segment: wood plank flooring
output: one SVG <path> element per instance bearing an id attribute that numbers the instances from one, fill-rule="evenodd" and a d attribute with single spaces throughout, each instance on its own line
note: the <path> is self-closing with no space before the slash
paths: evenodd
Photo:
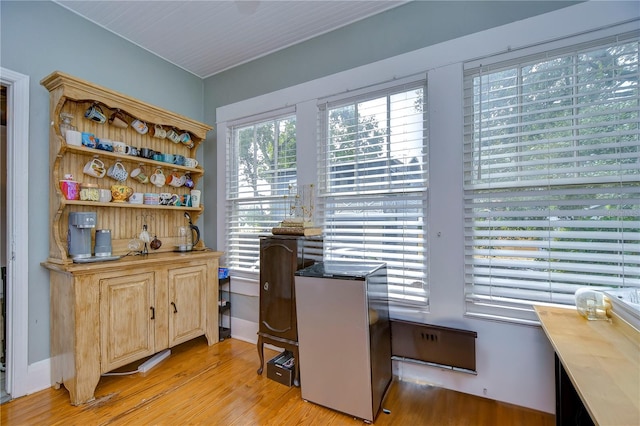
<path id="1" fill-rule="evenodd" d="M 95 392 L 96 400 L 78 407 L 70 405 L 68 392 L 63 387 L 57 390 L 52 388 L 0 405 L 0 423 L 4 425 L 242 425 L 363 425 L 364 421 L 302 400 L 299 388 L 282 385 L 266 377 L 266 367 L 262 377 L 256 374 L 259 361 L 255 345 L 233 339 L 229 339 L 209 347 L 203 337 L 173 348 L 170 357 L 145 374 L 102 377 Z M 394 379 L 383 405 L 390 413 L 380 413 L 375 422 L 376 426 L 395 425 L 528 425 L 552 426 L 556 420 L 553 415 L 422 384 L 401 381 Z M 265 348 L 265 358 L 269 359 L 277 353 Z M 135 370 L 141 361 L 127 369 Z M 127 371 L 126 367 L 117 371 Z"/>

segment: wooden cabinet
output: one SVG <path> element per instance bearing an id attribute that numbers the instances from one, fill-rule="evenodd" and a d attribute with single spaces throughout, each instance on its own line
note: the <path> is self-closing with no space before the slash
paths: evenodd
<path id="1" fill-rule="evenodd" d="M 169 297 L 169 346 L 173 346 L 205 334 L 207 316 L 206 295 L 207 270 L 205 265 L 196 265 L 196 266 L 172 268 L 168 269 Z M 217 280 L 217 275 L 209 279 Z"/>
<path id="2" fill-rule="evenodd" d="M 121 153 L 68 144 L 60 131 L 61 114 L 71 114 L 78 131 L 92 134 L 99 139 L 123 142 L 128 146 L 192 158 L 211 127 L 182 116 L 60 72 L 55 72 L 40 81 L 50 91 L 50 236 L 49 257 L 43 264 L 50 272 L 52 382 L 58 387 L 62 384 L 68 389 L 72 405 L 78 405 L 93 399 L 100 375 L 202 335 L 206 336 L 209 345 L 218 341 L 218 262 L 222 253 L 207 248 L 202 240 L 189 252 L 173 252 L 178 242 L 176 228 L 187 224 L 185 211 L 195 223 L 204 209 L 203 205 L 196 207 L 71 200 L 63 196 L 59 183 L 65 174 L 72 174 L 76 181 L 108 189 L 117 182 L 107 177 L 99 178 L 83 173 L 84 165 L 96 157 L 108 167 L 118 161 L 129 171 L 142 166 L 148 174 L 157 168 L 165 173 L 189 174 L 196 186 L 204 173 L 202 166 L 187 166 Z M 112 254 L 124 256 L 118 260 L 89 263 L 73 263 L 67 248 L 68 218 L 71 212 L 96 212 L 96 229 L 110 229 L 112 238 Z M 162 247 L 143 256 L 130 256 L 129 242 L 139 235 L 146 222 L 150 235 L 162 240 Z M 161 187 L 129 177 L 122 183 L 140 193 L 188 193 L 190 188 L 165 185 Z M 108 121 L 100 123 L 84 118 L 84 111 L 98 105 L 107 118 L 118 111 L 126 124 L 118 126 Z M 175 143 L 155 136 L 155 126 L 189 135 L 190 141 Z M 144 121 L 150 130 L 143 135 L 129 125 L 135 120 Z"/>
<path id="3" fill-rule="evenodd" d="M 159 306 L 162 301 L 162 277 L 159 277 L 156 290 L 155 271 L 118 277 L 97 275 L 100 287 L 101 361 L 101 372 L 106 372 L 205 334 L 207 322 L 207 264 L 199 264 L 194 266 L 175 267 L 167 268 L 167 278 L 168 306 Z M 159 333 L 157 342 L 154 328 L 156 321 L 162 323 L 159 328 L 168 328 L 168 339 L 162 340 L 163 333 Z M 160 294 L 156 303 L 156 291 Z"/>
<path id="4" fill-rule="evenodd" d="M 291 351 L 295 358 L 295 371 L 294 384 L 299 385 L 298 337 L 294 274 L 297 270 L 309 266 L 322 258 L 322 239 L 310 239 L 288 236 L 263 237 L 260 242 L 260 299 L 259 326 L 257 347 L 260 360 L 260 366 L 257 372 L 262 375 L 264 364 L 264 354 L 263 348 L 265 343 L 273 345 Z M 304 252 L 309 241 L 314 249 Z"/>
<path id="5" fill-rule="evenodd" d="M 259 332 L 282 339 L 297 342 L 298 338 L 297 331 L 296 310 L 294 284 L 293 276 L 297 268 L 297 239 L 273 238 L 262 239 L 260 249 L 260 295 Z"/>
<path id="6" fill-rule="evenodd" d="M 168 252 L 154 255 L 143 259 L 128 257 L 112 262 L 67 265 L 49 264 L 51 285 L 51 337 L 52 381 L 57 388 L 62 384 L 68 389 L 72 405 L 79 405 L 92 400 L 101 374 L 133 362 L 196 337 L 204 335 L 210 345 L 218 341 L 218 262 L 221 252 L 200 251 L 186 254 Z"/>
<path id="7" fill-rule="evenodd" d="M 154 298 L 155 280 L 153 271 L 131 275 L 114 277 L 107 275 L 103 278 L 98 274 L 95 278 L 99 284 L 99 292 L 101 340 L 101 372 L 104 373 L 155 353 L 155 343 L 154 338 L 155 302 Z"/>

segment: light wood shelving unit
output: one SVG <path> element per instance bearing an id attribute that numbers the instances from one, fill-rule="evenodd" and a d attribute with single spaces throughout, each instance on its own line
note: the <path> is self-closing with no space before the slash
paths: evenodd
<path id="1" fill-rule="evenodd" d="M 187 225 L 184 215 L 187 211 L 195 223 L 205 207 L 191 207 L 66 200 L 58 185 L 65 174 L 72 174 L 80 183 L 92 183 L 106 189 L 117 182 L 106 177 L 100 179 L 83 174 L 83 165 L 96 156 L 108 166 L 120 160 L 128 171 L 140 166 L 149 174 L 158 167 L 167 174 L 173 171 L 190 174 L 196 186 L 205 171 L 201 166 L 191 168 L 138 157 L 67 144 L 60 131 L 60 113 L 71 113 L 78 131 L 91 133 L 98 137 L 122 142 L 132 146 L 194 158 L 210 126 L 60 72 L 54 72 L 40 82 L 50 93 L 50 172 L 50 234 L 49 257 L 43 264 L 50 272 L 52 381 L 55 388 L 64 385 L 69 392 L 71 404 L 79 405 L 94 399 L 94 390 L 103 374 L 204 334 L 209 345 L 219 341 L 218 306 L 218 266 L 221 253 L 206 247 L 202 239 L 191 252 L 174 252 L 176 227 Z M 123 257 L 118 260 L 90 263 L 74 263 L 68 255 L 67 238 L 69 212 L 96 212 L 96 229 L 111 229 L 112 253 Z M 107 117 L 119 109 L 129 120 L 138 119 L 146 122 L 151 130 L 142 136 L 130 126 L 123 129 L 106 123 L 100 124 L 84 118 L 84 110 L 98 103 Z M 139 234 L 146 221 L 149 233 L 162 241 L 162 247 L 143 256 L 129 256 L 128 242 Z M 154 124 L 182 133 L 189 132 L 193 147 L 153 137 Z M 142 184 L 129 177 L 124 184 L 141 193 L 155 192 L 188 193 L 188 189 L 169 187 L 157 188 L 150 183 Z"/>

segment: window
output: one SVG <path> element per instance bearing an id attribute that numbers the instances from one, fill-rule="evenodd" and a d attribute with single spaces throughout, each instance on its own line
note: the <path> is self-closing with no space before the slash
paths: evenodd
<path id="1" fill-rule="evenodd" d="M 258 271 L 259 263 L 259 237 L 270 232 L 286 215 L 287 205 L 284 198 L 289 194 L 290 186 L 296 184 L 296 116 L 288 114 L 277 118 L 233 125 L 229 126 L 229 146 L 227 160 L 227 221 L 226 226 L 227 240 L 227 265 L 237 271 Z"/>
<path id="2" fill-rule="evenodd" d="M 326 102 L 320 106 L 320 142 L 318 203 L 321 217 L 324 221 L 324 255 L 326 260 L 380 261 L 387 264 L 391 307 L 398 311 L 402 306 L 416 312 L 427 310 L 428 295 L 426 261 L 426 213 L 427 187 L 425 105 L 425 80 L 406 85 L 385 89 L 346 100 Z"/>
<path id="3" fill-rule="evenodd" d="M 618 38 L 525 58 L 520 63 L 513 61 L 465 70 L 465 139 L 464 162 L 465 222 L 465 274 L 467 313 L 474 315 L 500 317 L 523 322 L 536 321 L 531 305 L 541 303 L 572 305 L 577 288 L 640 287 L 640 106 L 638 56 L 638 34 L 631 38 Z"/>

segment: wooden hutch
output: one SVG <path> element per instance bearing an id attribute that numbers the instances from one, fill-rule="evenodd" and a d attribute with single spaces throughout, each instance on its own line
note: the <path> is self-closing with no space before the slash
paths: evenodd
<path id="1" fill-rule="evenodd" d="M 69 392 L 72 405 L 80 405 L 93 399 L 95 389 L 102 374 L 202 335 L 206 336 L 209 345 L 218 341 L 218 263 L 222 253 L 207 248 L 202 240 L 189 252 L 174 252 L 176 243 L 175 228 L 186 225 L 184 213 L 188 212 L 195 223 L 205 206 L 194 207 L 70 200 L 63 196 L 59 183 L 65 174 L 72 174 L 77 182 L 96 184 L 105 190 L 117 182 L 107 177 L 98 178 L 83 174 L 83 166 L 97 156 L 108 167 L 119 161 L 130 171 L 140 166 L 149 174 L 159 167 L 165 173 L 189 173 L 196 185 L 204 173 L 204 168 L 169 164 L 151 159 L 68 144 L 60 131 L 61 113 L 70 114 L 78 131 L 141 148 L 195 158 L 199 146 L 211 127 L 182 116 L 60 72 L 54 72 L 40 82 L 50 93 L 50 231 L 49 258 L 43 264 L 50 272 L 52 382 L 57 389 L 62 383 Z M 68 255 L 67 235 L 69 212 L 96 212 L 96 229 L 110 229 L 112 237 L 112 254 L 122 256 L 119 260 L 90 263 L 74 263 Z M 93 105 L 98 105 L 107 117 L 119 110 L 129 123 L 137 118 L 147 124 L 149 132 L 141 135 L 130 126 L 123 128 L 86 119 L 83 112 Z M 144 255 L 131 255 L 129 242 L 137 237 L 146 222 L 150 234 L 162 241 L 161 247 Z M 192 146 L 153 137 L 155 125 L 191 135 Z M 159 192 L 188 193 L 187 188 L 157 188 L 150 183 L 141 183 L 129 177 L 124 184 L 141 193 Z"/>

